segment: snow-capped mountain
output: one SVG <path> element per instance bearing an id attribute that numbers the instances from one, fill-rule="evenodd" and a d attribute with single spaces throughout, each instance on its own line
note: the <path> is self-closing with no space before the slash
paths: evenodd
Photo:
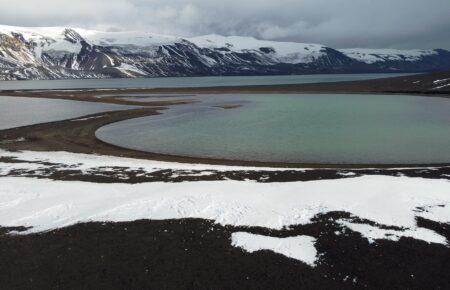
<path id="1" fill-rule="evenodd" d="M 44 28 L 27 28 L 7 26 L 0 26 L 0 80 L 29 79 L 93 78 L 118 77 L 189 76 L 220 75 L 265 75 L 288 74 L 325 73 L 392 72 L 415 72 L 445 70 L 450 69 L 450 52 L 445 50 L 408 50 L 346 49 L 338 50 L 323 45 L 287 42 L 264 41 L 249 37 L 211 35 L 189 38 L 178 37 L 139 32 L 105 32 L 73 28 L 56 27 Z"/>

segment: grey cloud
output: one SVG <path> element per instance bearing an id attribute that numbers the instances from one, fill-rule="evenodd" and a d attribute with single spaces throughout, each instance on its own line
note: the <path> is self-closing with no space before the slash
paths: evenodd
<path id="1" fill-rule="evenodd" d="M 10 0 L 0 0 L 0 17 L 2 24 L 25 26 L 78 26 L 88 28 L 111 30 L 142 30 L 165 34 L 188 36 L 216 33 L 215 34 L 252 36 L 265 39 L 320 43 L 337 47 L 351 47 L 450 48 L 450 1 L 446 0 L 232 0 L 225 1 L 203 0 L 82 0 L 75 1 L 63 0 L 18 0 L 14 2 Z"/>

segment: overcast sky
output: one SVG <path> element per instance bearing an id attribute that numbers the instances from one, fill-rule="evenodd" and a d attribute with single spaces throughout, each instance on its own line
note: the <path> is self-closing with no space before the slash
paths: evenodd
<path id="1" fill-rule="evenodd" d="M 383 48 L 387 47 L 408 48 L 450 48 L 450 0 L 14 0 L 0 0 L 0 24 L 23 26 L 68 26 L 107 30 L 137 30 L 184 36 L 193 36 L 213 33 L 227 35 L 253 36 L 262 39 L 320 43 L 338 48 L 353 47 L 366 47 Z"/>

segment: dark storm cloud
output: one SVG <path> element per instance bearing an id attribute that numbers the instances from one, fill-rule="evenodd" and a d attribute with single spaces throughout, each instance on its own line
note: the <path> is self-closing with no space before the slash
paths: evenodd
<path id="1" fill-rule="evenodd" d="M 0 0 L 0 20 L 3 24 L 25 26 L 78 26 L 89 28 L 112 30 L 143 30 L 160 33 L 190 36 L 214 33 L 228 35 L 243 35 L 266 39 L 321 43 L 337 47 L 370 47 L 433 48 L 437 47 L 450 48 L 450 0 L 258 0 L 230 0 L 226 1 L 204 0 L 71 0 Z"/>

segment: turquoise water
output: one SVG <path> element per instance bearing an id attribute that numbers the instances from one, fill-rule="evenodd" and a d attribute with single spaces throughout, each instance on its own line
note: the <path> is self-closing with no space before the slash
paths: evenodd
<path id="1" fill-rule="evenodd" d="M 240 86 L 253 85 L 271 85 L 311 83 L 328 82 L 351 81 L 373 79 L 400 76 L 409 74 L 391 74 L 338 74 L 298 75 L 276 76 L 229 76 L 207 77 L 181 77 L 147 78 L 125 79 L 83 79 L 61 80 L 34 80 L 12 81 L 0 81 L 0 90 L 8 90 L 31 89 L 35 90 L 46 89 L 82 89 L 87 88 L 91 89 L 114 88 L 137 88 L 190 87 Z"/>
<path id="2" fill-rule="evenodd" d="M 162 115 L 129 120 L 106 126 L 97 131 L 97 135 L 101 140 L 124 147 L 158 153 L 186 156 L 255 161 L 350 164 L 358 163 L 391 164 L 450 163 L 450 99 L 413 96 L 383 95 L 300 94 L 294 95 L 275 95 L 222 95 L 198 97 L 202 102 L 196 104 L 176 106 Z M 231 109 L 216 108 L 223 104 L 241 104 L 242 107 Z"/>

